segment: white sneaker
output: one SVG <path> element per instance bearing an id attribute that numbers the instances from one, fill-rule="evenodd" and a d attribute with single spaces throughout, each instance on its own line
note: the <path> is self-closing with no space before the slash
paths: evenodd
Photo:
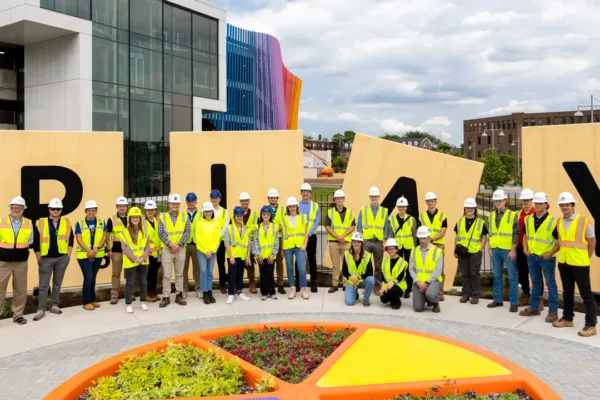
<path id="1" fill-rule="evenodd" d="M 306 288 L 302 288 L 301 291 L 301 297 L 306 300 L 310 299 L 309 298 L 309 296 Z"/>
<path id="2" fill-rule="evenodd" d="M 274 300 L 277 300 L 277 295 L 275 294 L 271 295 L 268 295 L 268 298 L 270 298 Z"/>
<path id="3" fill-rule="evenodd" d="M 264 301 L 267 299 L 267 296 L 261 296 L 261 300 Z"/>
<path id="4" fill-rule="evenodd" d="M 148 311 L 149 308 L 148 307 L 146 304 L 147 303 L 142 303 L 141 305 L 141 309 L 144 311 Z"/>
<path id="5" fill-rule="evenodd" d="M 290 291 L 290 294 L 288 295 L 288 299 L 294 299 L 296 296 L 296 288 L 294 287 L 292 287 Z"/>
<path id="6" fill-rule="evenodd" d="M 130 314 L 131 314 L 135 311 L 133 311 L 133 307 L 130 305 L 129 304 L 126 308 L 126 312 Z"/>
<path id="7" fill-rule="evenodd" d="M 226 303 L 227 304 L 232 304 L 234 300 L 234 296 L 232 295 L 228 295 L 228 297 Z"/>
<path id="8" fill-rule="evenodd" d="M 238 299 L 245 301 L 249 301 L 251 299 L 248 296 L 243 293 L 239 293 L 241 294 L 238 294 Z"/>
<path id="9" fill-rule="evenodd" d="M 200 289 L 196 289 L 196 297 L 200 299 L 202 299 L 204 295 L 202 291 Z"/>

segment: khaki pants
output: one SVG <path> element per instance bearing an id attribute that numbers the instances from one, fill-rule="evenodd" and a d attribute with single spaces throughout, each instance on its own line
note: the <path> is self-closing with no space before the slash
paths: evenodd
<path id="1" fill-rule="evenodd" d="M 189 289 L 189 263 L 191 257 L 192 265 L 192 274 L 196 290 L 200 290 L 200 269 L 198 257 L 197 252 L 197 248 L 196 244 L 192 243 L 186 245 L 186 249 L 184 266 L 183 279 L 183 292 L 187 293 Z"/>
<path id="2" fill-rule="evenodd" d="M 350 249 L 351 243 L 349 242 L 344 242 L 342 245 L 338 242 L 333 242 L 329 241 L 329 250 L 331 258 L 332 264 L 332 287 L 336 287 L 338 286 L 342 269 L 342 265 L 344 254 L 346 251 Z"/>
<path id="3" fill-rule="evenodd" d="M 276 260 L 275 261 L 276 265 L 277 285 L 279 286 L 283 286 L 284 280 L 284 269 L 283 262 L 284 258 L 283 247 L 283 238 L 280 231 L 279 244 L 279 250 L 276 256 Z"/>
<path id="4" fill-rule="evenodd" d="M 183 280 L 184 266 L 186 254 L 186 247 L 181 247 L 175 254 L 171 253 L 170 248 L 163 249 L 162 259 L 163 275 L 163 296 L 169 296 L 171 292 L 171 280 L 173 269 L 175 270 L 175 285 L 176 293 L 179 294 L 183 292 Z"/>
<path id="5" fill-rule="evenodd" d="M 117 253 L 113 252 L 111 260 L 112 262 L 112 276 L 111 299 L 118 299 L 119 295 L 120 288 L 123 262 L 123 253 Z"/>
<path id="6" fill-rule="evenodd" d="M 0 313 L 3 309 L 9 280 L 12 274 L 13 281 L 12 279 L 13 294 L 12 305 L 13 319 L 15 319 L 22 316 L 25 308 L 27 297 L 27 278 L 28 262 L 4 262 L 0 261 Z"/>
<path id="7" fill-rule="evenodd" d="M 445 245 L 441 244 L 433 244 L 433 245 L 442 250 L 443 263 L 441 277 L 442 277 L 442 281 L 440 284 L 439 294 L 440 298 L 444 298 L 444 294 L 445 270 Z"/>

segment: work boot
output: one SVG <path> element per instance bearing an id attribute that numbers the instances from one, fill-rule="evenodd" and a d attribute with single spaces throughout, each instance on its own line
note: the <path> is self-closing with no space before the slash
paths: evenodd
<path id="1" fill-rule="evenodd" d="M 436 303 L 433 305 L 432 312 L 435 313 L 439 313 L 441 310 L 439 304 L 440 303 Z"/>
<path id="2" fill-rule="evenodd" d="M 470 301 L 470 304 L 478 304 L 479 302 L 479 298 L 477 297 L 472 297 Z"/>
<path id="3" fill-rule="evenodd" d="M 427 307 L 431 307 L 432 305 L 432 303 L 428 300 L 426 300 L 426 305 Z"/>
<path id="4" fill-rule="evenodd" d="M 363 306 L 366 307 L 370 307 L 370 301 L 368 300 L 363 300 Z"/>
<path id="5" fill-rule="evenodd" d="M 381 288 L 379 284 L 376 284 L 374 288 L 373 293 L 376 296 L 380 296 L 381 294 L 380 295 Z"/>
<path id="6" fill-rule="evenodd" d="M 401 308 L 401 302 L 399 301 L 397 302 L 392 304 L 391 307 L 393 310 L 397 310 Z"/>
<path id="7" fill-rule="evenodd" d="M 563 318 L 560 318 L 559 320 L 552 323 L 552 326 L 558 328 L 570 327 L 574 327 L 574 325 L 572 321 L 570 321 L 566 320 L 563 316 Z"/>
<path id="8" fill-rule="evenodd" d="M 95 310 L 95 307 L 91 304 L 87 304 L 83 306 L 84 309 L 90 311 Z"/>
<path id="9" fill-rule="evenodd" d="M 318 292 L 318 288 L 316 278 L 313 282 L 313 280 L 311 280 L 311 291 L 312 293 L 316 293 Z"/>
<path id="10" fill-rule="evenodd" d="M 521 310 L 519 313 L 520 316 L 530 317 L 533 316 L 539 316 L 540 314 L 540 312 L 529 307 L 528 308 Z M 511 307 L 512 309 L 512 306 Z"/>
<path id="11" fill-rule="evenodd" d="M 176 294 L 175 302 L 180 305 L 183 306 L 187 305 L 187 303 L 185 299 L 183 297 L 182 293 L 177 293 L 179 294 Z"/>
<path id="12" fill-rule="evenodd" d="M 111 297 L 110 304 L 112 305 L 116 305 L 118 302 L 118 297 Z"/>
<path id="13" fill-rule="evenodd" d="M 209 299 L 208 292 L 203 292 L 203 300 L 204 304 L 211 304 L 210 297 Z"/>
<path id="14" fill-rule="evenodd" d="M 542 312 L 544 309 L 543 299 L 541 299 L 539 305 L 538 311 Z"/>
<path id="15" fill-rule="evenodd" d="M 511 303 L 509 310 L 509 312 L 514 313 L 519 311 L 518 309 L 518 305 L 512 305 Z"/>
<path id="16" fill-rule="evenodd" d="M 462 296 L 460 300 L 458 301 L 461 303 L 467 303 L 469 300 L 469 296 Z"/>
<path id="17" fill-rule="evenodd" d="M 33 319 L 33 321 L 40 321 L 45 315 L 44 311 L 37 311 Z"/>
<path id="18" fill-rule="evenodd" d="M 255 294 L 259 293 L 258 292 L 256 288 L 256 282 L 254 281 L 250 281 L 249 284 L 249 289 L 250 293 Z"/>
<path id="19" fill-rule="evenodd" d="M 286 293 L 286 291 L 283 285 L 284 284 L 280 284 L 279 286 L 278 284 L 278 290 L 279 294 L 285 295 Z"/>
<path id="20" fill-rule="evenodd" d="M 557 313 L 555 313 L 549 312 L 546 318 L 545 317 L 545 322 L 550 323 L 554 323 L 552 322 L 558 321 L 558 317 Z"/>
<path id="21" fill-rule="evenodd" d="M 170 303 L 170 297 L 168 296 L 164 296 L 161 301 L 159 305 L 159 308 L 163 308 L 167 307 Z"/>
<path id="22" fill-rule="evenodd" d="M 519 298 L 519 306 L 528 306 L 530 303 L 530 295 L 528 295 L 524 293 L 522 293 Z"/>
<path id="23" fill-rule="evenodd" d="M 296 296 L 296 288 L 294 287 L 292 287 L 289 296 L 288 294 L 288 299 L 290 299 L 290 300 L 295 298 Z"/>
<path id="24" fill-rule="evenodd" d="M 583 329 L 579 331 L 578 330 L 578 335 L 582 337 L 589 337 L 597 335 L 597 331 L 595 326 L 593 326 L 585 325 Z"/>
<path id="25" fill-rule="evenodd" d="M 444 292 L 442 291 L 440 291 L 439 296 L 439 301 L 443 301 L 445 300 L 444 296 Z"/>
<path id="26" fill-rule="evenodd" d="M 308 294 L 307 288 L 302 288 L 301 291 L 301 295 L 302 299 L 307 300 L 309 299 L 309 295 Z"/>
<path id="27" fill-rule="evenodd" d="M 208 297 L 210 301 L 210 303 L 216 303 L 216 300 L 213 295 L 212 290 L 207 291 Z"/>
<path id="28" fill-rule="evenodd" d="M 227 290 L 226 286 L 221 286 L 220 288 L 220 292 L 223 294 L 227 294 Z"/>
<path id="29" fill-rule="evenodd" d="M 99 308 L 101 307 L 100 303 L 94 302 L 92 304 L 94 308 Z"/>
<path id="30" fill-rule="evenodd" d="M 408 299 L 410 298 L 410 292 L 406 292 L 403 294 L 403 298 Z"/>
<path id="31" fill-rule="evenodd" d="M 496 302 L 492 302 L 487 305 L 487 308 L 494 308 L 501 307 L 503 306 L 503 302 L 498 303 Z"/>
<path id="32" fill-rule="evenodd" d="M 158 301 L 158 297 L 156 293 L 154 292 L 149 292 L 147 296 L 147 302 L 151 302 L 150 303 Z"/>
<path id="33" fill-rule="evenodd" d="M 336 286 L 332 286 L 328 291 L 328 293 L 334 293 L 338 291 L 338 287 Z"/>

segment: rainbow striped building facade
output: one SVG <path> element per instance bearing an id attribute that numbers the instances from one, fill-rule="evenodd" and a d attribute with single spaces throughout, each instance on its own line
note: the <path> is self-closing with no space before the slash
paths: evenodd
<path id="1" fill-rule="evenodd" d="M 208 113 L 204 117 L 219 131 L 258 130 L 279 130 L 298 129 L 298 116 L 302 81 L 288 70 L 283 63 L 281 48 L 277 39 L 270 35 L 246 30 L 228 24 L 226 40 L 227 53 L 227 112 L 218 112 Z"/>

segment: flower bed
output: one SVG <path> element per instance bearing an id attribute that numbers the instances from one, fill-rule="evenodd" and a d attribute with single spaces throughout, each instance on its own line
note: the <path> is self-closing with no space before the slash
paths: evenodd
<path id="1" fill-rule="evenodd" d="M 241 366 L 236 361 L 227 361 L 221 356 L 212 351 L 203 350 L 192 345 L 170 344 L 162 351 L 151 351 L 139 356 L 130 356 L 123 361 L 115 375 L 100 377 L 78 400 L 142 399 L 146 400 L 202 397 L 252 393 L 258 391 L 268 391 L 262 386 L 255 390 L 246 384 Z"/>
<path id="2" fill-rule="evenodd" d="M 212 343 L 284 381 L 290 383 L 300 383 L 305 379 L 354 332 L 355 328 L 339 329 L 329 333 L 321 327 L 315 327 L 313 332 L 305 332 L 299 329 L 291 329 L 283 330 L 279 328 L 267 328 L 263 331 L 248 329 L 234 336 L 221 337 Z"/>
<path id="3" fill-rule="evenodd" d="M 392 400 L 531 400 L 531 398 L 524 390 L 518 390 L 512 393 L 482 394 L 478 394 L 474 391 L 469 391 L 463 394 L 457 392 L 443 395 L 439 395 L 435 394 L 436 389 L 432 389 L 430 393 L 425 396 L 421 396 L 403 395 L 394 397 Z"/>

